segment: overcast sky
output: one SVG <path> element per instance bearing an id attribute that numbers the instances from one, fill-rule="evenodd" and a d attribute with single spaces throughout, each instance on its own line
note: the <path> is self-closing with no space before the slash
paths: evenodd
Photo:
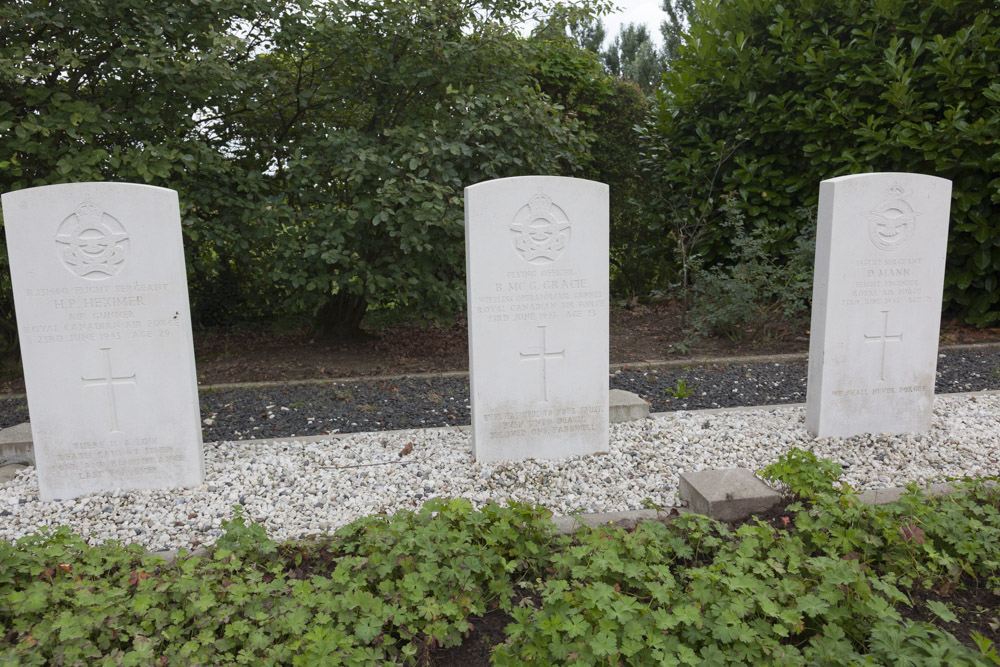
<path id="1" fill-rule="evenodd" d="M 662 45 L 662 36 L 660 32 L 660 25 L 666 16 L 661 7 L 661 0 L 615 0 L 620 10 L 602 18 L 606 28 L 607 34 L 605 45 L 617 35 L 621 25 L 631 23 L 645 24 L 650 34 L 657 46 Z"/>

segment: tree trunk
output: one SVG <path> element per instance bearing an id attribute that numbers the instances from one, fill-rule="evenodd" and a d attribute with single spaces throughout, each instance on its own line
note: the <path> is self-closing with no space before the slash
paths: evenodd
<path id="1" fill-rule="evenodd" d="M 315 329 L 317 337 L 324 340 L 339 340 L 365 337 L 365 333 L 361 330 L 360 325 L 367 310 L 367 299 L 362 295 L 341 292 L 332 296 L 330 300 L 320 310 L 317 316 Z"/>

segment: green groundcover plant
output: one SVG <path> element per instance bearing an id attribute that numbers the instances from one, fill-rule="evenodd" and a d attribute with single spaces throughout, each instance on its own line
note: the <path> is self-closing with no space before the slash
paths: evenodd
<path id="1" fill-rule="evenodd" d="M 478 617 L 497 609 L 508 612 L 507 638 L 492 650 L 494 665 L 861 664 L 1000 665 L 997 648 L 975 631 L 960 639 L 949 632 L 957 610 L 920 594 L 971 586 L 1000 594 L 1000 490 L 984 480 L 961 482 L 959 494 L 929 498 L 915 485 L 895 504 L 867 506 L 839 478 L 839 466 L 796 449 L 763 472 L 798 498 L 775 522 L 752 521 L 734 528 L 697 515 L 684 515 L 667 523 L 647 522 L 629 531 L 611 525 L 558 537 L 544 508 L 515 504 L 474 509 L 468 501 L 434 499 L 417 511 L 363 518 L 329 536 L 278 544 L 239 511 L 207 555 L 183 555 L 171 563 L 118 543 L 92 547 L 63 527 L 0 546 L 0 664 L 119 664 L 427 664 L 436 648 L 460 645 Z M 940 623 L 910 621 L 917 606 Z"/>

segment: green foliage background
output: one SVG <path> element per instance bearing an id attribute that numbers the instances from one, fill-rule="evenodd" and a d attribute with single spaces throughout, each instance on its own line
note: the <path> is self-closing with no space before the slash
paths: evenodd
<path id="1" fill-rule="evenodd" d="M 540 88 L 562 107 L 573 111 L 581 124 L 586 150 L 575 157 L 582 168 L 575 175 L 608 184 L 610 197 L 610 223 L 611 285 L 613 294 L 630 296 L 645 295 L 660 282 L 666 265 L 670 263 L 669 246 L 662 240 L 662 228 L 648 213 L 640 168 L 640 136 L 635 130 L 645 122 L 649 111 L 649 99 L 635 80 L 606 75 L 601 63 L 607 54 L 599 54 L 594 45 L 603 33 L 600 21 L 593 22 L 588 32 L 585 25 L 571 22 L 570 17 L 558 13 L 534 32 L 535 54 L 533 75 Z"/>
<path id="2" fill-rule="evenodd" d="M 790 253 L 802 230 L 815 222 L 800 212 L 816 205 L 819 181 L 844 174 L 874 171 L 909 171 L 950 178 L 954 184 L 944 305 L 973 324 L 986 325 L 1000 321 L 1000 150 L 998 146 L 1000 86 L 1000 5 L 985 0 L 796 0 L 734 0 L 718 3 L 711 0 L 694 3 L 689 31 L 665 75 L 658 98 L 655 121 L 646 129 L 645 165 L 663 185 L 663 199 L 694 202 L 666 223 L 676 227 L 709 203 L 729 197 L 759 234 L 770 240 L 767 250 L 779 256 Z M 711 263 L 729 256 L 729 240 L 718 225 L 709 223 L 698 245 L 699 255 Z M 707 178 L 717 168 L 717 178 Z"/>
<path id="3" fill-rule="evenodd" d="M 585 151 L 587 137 L 576 118 L 539 88 L 533 76 L 540 45 L 519 37 L 511 25 L 534 6 L 506 0 L 479 7 L 455 0 L 414 3 L 407 0 L 386 0 L 375 6 L 363 0 L 344 0 L 314 4 L 312 11 L 284 19 L 273 49 L 255 64 L 266 71 L 265 86 L 228 101 L 234 120 L 218 130 L 227 134 L 242 172 L 254 175 L 241 202 L 204 226 L 225 242 L 228 259 L 249 281 L 265 275 L 289 310 L 317 315 L 320 333 L 346 335 L 355 332 L 368 308 L 416 304 L 427 314 L 453 313 L 464 303 L 463 188 L 479 181 L 524 173 L 572 171 Z"/>
<path id="4" fill-rule="evenodd" d="M 627 80 L 617 79 L 612 81 L 609 90 L 598 107 L 594 127 L 595 138 L 590 148 L 591 158 L 584 169 L 587 177 L 609 185 L 610 196 L 611 292 L 620 295 L 647 295 L 652 287 L 662 282 L 663 273 L 672 260 L 660 226 L 643 205 L 646 197 L 639 161 L 640 143 L 635 128 L 643 124 L 649 111 L 649 102 L 636 83 Z"/>
<path id="5" fill-rule="evenodd" d="M 0 191 L 71 181 L 119 180 L 171 187 L 180 191 L 193 311 L 197 320 L 211 325 L 287 313 L 315 317 L 320 333 L 353 334 L 368 308 L 416 304 L 428 315 L 452 314 L 464 303 L 462 189 L 479 181 L 525 173 L 561 173 L 577 170 L 591 139 L 575 113 L 553 101 L 534 77 L 546 49 L 544 40 L 522 38 L 515 26 L 530 16 L 544 16 L 551 3 L 504 0 L 476 6 L 459 0 L 294 2 L 210 0 L 202 2 L 96 4 L 83 0 L 56 3 L 12 2 L 0 9 Z M 0 265 L 0 346 L 10 350 L 17 342 L 7 267 Z M 580 16 L 594 8 L 584 2 Z"/>
<path id="6" fill-rule="evenodd" d="M 133 0 L 111 3 L 75 1 L 44 3 L 21 0 L 0 4 L 0 192 L 64 182 L 114 180 L 172 187 L 182 191 L 182 214 L 187 231 L 196 223 L 195 211 L 214 208 L 218 193 L 201 185 L 232 168 L 221 152 L 221 143 L 207 129 L 210 120 L 198 117 L 197 110 L 215 108 L 228 96 L 235 96 L 251 85 L 244 66 L 265 41 L 276 10 L 269 1 L 206 0 L 199 3 L 149 3 Z M 16 346 L 17 339 L 5 243 L 0 238 L 0 354 Z M 189 266 L 198 267 L 199 247 L 188 242 Z M 240 38 L 229 29 L 241 25 Z"/>
<path id="7" fill-rule="evenodd" d="M 733 240 L 753 239 L 761 276 L 782 274 L 797 285 L 804 279 L 802 248 L 813 228 L 819 181 L 845 173 L 911 170 L 950 178 L 955 186 L 944 305 L 977 326 L 1000 322 L 1000 190 L 998 132 L 1000 7 L 986 0 L 793 0 L 680 0 L 666 4 L 666 71 L 652 101 L 645 94 L 656 82 L 623 67 L 650 42 L 635 29 L 614 41 L 624 78 L 607 75 L 597 52 L 603 30 L 593 18 L 609 8 L 607 0 L 591 0 L 573 9 L 545 0 L 500 0 L 472 5 L 458 0 L 323 1 L 227 0 L 163 3 L 17 0 L 0 5 L 0 191 L 71 181 L 112 180 L 147 183 L 180 190 L 194 321 L 209 325 L 286 315 L 311 317 L 322 335 L 354 334 L 368 310 L 415 306 L 424 316 L 449 316 L 464 307 L 462 188 L 486 179 L 529 173 L 580 175 L 611 185 L 613 293 L 641 297 L 680 285 L 686 298 L 721 313 L 710 295 L 744 258 Z M 16 349 L 17 337 L 5 250 L 0 244 L 0 353 Z M 532 16 L 540 20 L 529 38 L 516 27 Z M 741 319 L 749 304 L 734 303 L 728 312 Z M 770 298 L 760 313 L 784 306 Z"/>

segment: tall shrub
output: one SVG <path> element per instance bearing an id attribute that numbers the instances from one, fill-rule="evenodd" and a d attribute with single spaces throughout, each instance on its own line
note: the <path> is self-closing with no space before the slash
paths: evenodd
<path id="1" fill-rule="evenodd" d="M 408 1 L 333 0 L 312 3 L 308 10 L 286 17 L 270 51 L 257 60 L 270 74 L 266 86 L 231 97 L 225 109 L 252 109 L 221 130 L 230 138 L 234 162 L 248 174 L 243 210 L 235 207 L 206 226 L 206 231 L 231 240 L 243 261 L 257 270 L 261 279 L 285 291 L 287 307 L 315 315 L 319 335 L 340 336 L 356 334 L 369 307 L 417 304 L 424 313 L 452 313 L 464 303 L 462 188 L 485 179 L 572 168 L 586 149 L 576 119 L 538 88 L 532 74 L 534 47 L 517 33 L 516 24 L 527 14 L 547 9 L 544 1 L 499 0 L 482 6 L 458 0 Z"/>
<path id="2" fill-rule="evenodd" d="M 724 2 L 704 0 L 698 4 L 685 43 L 678 47 L 658 98 L 655 122 L 648 128 L 644 165 L 681 193 L 700 190 L 701 202 L 720 201 L 720 195 L 731 195 L 751 223 L 770 241 L 769 253 L 789 254 L 805 222 L 797 212 L 817 204 L 819 180 L 845 174 L 872 171 L 906 171 L 928 173 L 951 179 L 955 184 L 943 305 L 973 324 L 986 325 L 1000 320 L 1000 124 L 1000 5 L 990 0 L 728 0 Z M 729 253 L 727 236 L 715 228 L 701 238 L 697 252 L 708 261 L 723 260 Z M 719 163 L 705 155 L 724 157 Z"/>
<path id="3" fill-rule="evenodd" d="M 612 80 L 609 92 L 599 105 L 597 116 L 593 124 L 595 137 L 591 147 L 591 159 L 584 173 L 587 177 L 609 185 L 610 205 L 610 257 L 612 268 L 611 289 L 614 294 L 626 296 L 645 296 L 662 282 L 662 270 L 669 247 L 655 218 L 648 216 L 648 209 L 643 206 L 646 196 L 639 164 L 639 135 L 635 129 L 644 122 L 649 109 L 648 99 L 635 82 L 621 79 Z"/>
<path id="4" fill-rule="evenodd" d="M 42 2 L 17 0 L 0 4 L 0 192 L 65 182 L 116 180 L 170 187 L 183 191 L 185 232 L 190 232 L 197 208 L 210 211 L 218 206 L 218 196 L 196 184 L 216 181 L 228 167 L 212 124 L 225 121 L 212 112 L 227 97 L 253 87 L 243 66 L 265 43 L 283 4 L 269 0 L 206 0 L 196 3 L 179 0 L 151 3 L 134 0 L 96 3 L 89 0 Z M 4 238 L 0 233 L 0 355 L 15 350 L 17 339 Z M 189 266 L 198 266 L 201 253 L 188 237 Z"/>
<path id="5" fill-rule="evenodd" d="M 639 135 L 636 128 L 644 122 L 649 110 L 649 100 L 638 83 L 628 79 L 609 75 L 605 71 L 594 45 L 595 36 L 603 36 L 603 28 L 599 20 L 588 23 L 572 23 L 567 16 L 557 14 L 548 23 L 540 25 L 533 34 L 534 54 L 534 77 L 541 90 L 581 122 L 581 130 L 585 133 L 587 151 L 579 156 L 584 170 L 563 172 L 605 183 L 609 186 L 610 204 L 610 229 L 611 291 L 616 296 L 644 296 L 658 285 L 662 276 L 663 258 L 668 247 L 655 217 L 648 217 L 649 208 L 644 207 L 645 195 L 639 164 Z"/>

